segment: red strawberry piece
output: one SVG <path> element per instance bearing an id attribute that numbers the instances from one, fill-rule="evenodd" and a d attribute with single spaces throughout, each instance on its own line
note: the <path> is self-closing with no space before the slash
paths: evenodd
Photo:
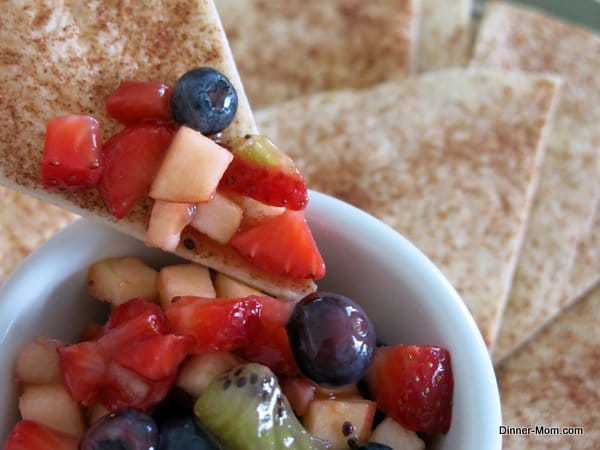
<path id="1" fill-rule="evenodd" d="M 410 345 L 395 345 L 376 349 L 372 365 L 367 375 L 367 384 L 377 403 L 378 408 L 410 430 L 428 433 L 448 433 L 451 420 L 453 388 L 453 378 L 449 351 L 438 347 Z"/>
<path id="2" fill-rule="evenodd" d="M 164 122 L 173 121 L 170 108 L 170 100 L 172 89 L 164 83 L 156 81 L 124 81 L 119 86 L 108 98 L 106 102 L 106 108 L 109 115 L 124 125 L 129 125 L 145 121 Z"/>
<path id="3" fill-rule="evenodd" d="M 301 210 L 305 208 L 308 202 L 308 192 L 305 180 L 299 171 L 287 171 L 280 167 L 264 165 L 235 154 L 233 159 L 227 168 L 220 182 L 218 189 L 222 192 L 228 194 L 234 194 L 249 197 L 268 205 L 287 208 L 293 210 Z"/>
<path id="4" fill-rule="evenodd" d="M 261 304 L 261 319 L 278 325 L 285 326 L 290 318 L 296 303 L 295 301 L 277 299 L 266 295 L 264 296 L 250 296 Z"/>
<path id="5" fill-rule="evenodd" d="M 152 124 L 148 123 L 135 125 L 125 129 L 108 140 L 103 146 L 104 168 L 100 183 L 100 191 L 106 205 L 111 214 L 118 218 L 124 217 L 129 211 L 135 202 L 145 194 L 154 179 L 165 153 L 175 134 L 175 127 L 171 125 Z"/>
<path id="6" fill-rule="evenodd" d="M 182 336 L 171 334 L 165 335 L 153 335 L 141 337 L 117 349 L 113 355 L 113 359 L 124 367 L 128 368 L 150 380 L 156 381 L 170 377 L 177 373 L 179 365 L 192 350 L 195 343 L 194 339 L 190 336 Z"/>
<path id="7" fill-rule="evenodd" d="M 279 378 L 280 385 L 283 393 L 289 401 L 295 413 L 299 416 L 303 416 L 307 410 L 310 403 L 316 397 L 317 385 L 314 381 L 304 377 L 293 377 L 283 376 Z"/>
<path id="8" fill-rule="evenodd" d="M 113 411 L 121 408 L 128 407 L 142 409 L 140 406 L 144 401 L 150 392 L 150 381 L 131 370 L 126 368 L 114 361 L 110 361 L 104 382 L 99 391 L 98 399 L 108 410 Z"/>
<path id="9" fill-rule="evenodd" d="M 286 210 L 281 214 L 267 219 L 252 228 L 240 232 L 231 239 L 230 245 L 240 253 L 248 258 L 258 267 L 272 273 L 303 279 L 321 279 L 325 274 L 325 265 L 307 223 L 303 212 Z"/>
<path id="10" fill-rule="evenodd" d="M 198 297 L 182 297 L 173 303 L 166 311 L 173 333 L 192 336 L 197 340 L 193 353 L 198 354 L 220 351 L 233 351 L 245 348 L 250 344 L 252 336 L 259 325 L 261 305 L 252 297 L 237 299 L 210 299 Z"/>
<path id="11" fill-rule="evenodd" d="M 56 189 L 68 191 L 76 191 L 96 186 L 100 180 L 103 165 L 101 148 L 102 142 L 99 123 L 94 117 L 83 115 L 70 115 L 56 117 L 50 120 L 47 125 L 43 157 L 41 164 L 42 183 L 45 188 Z"/>
<path id="12" fill-rule="evenodd" d="M 59 365 L 62 375 L 64 383 L 68 392 L 75 401 L 86 402 L 90 402 L 95 399 L 99 386 L 104 382 L 107 369 L 107 360 L 99 353 L 96 342 L 89 341 L 63 347 L 58 349 L 59 359 Z"/>
<path id="13" fill-rule="evenodd" d="M 166 334 L 170 332 L 168 321 L 163 309 L 159 305 L 141 298 L 134 298 L 120 305 L 111 311 L 109 318 L 104 326 L 105 332 L 116 328 L 124 323 L 128 322 L 132 319 L 141 316 L 145 317 L 150 323 L 154 325 L 157 330 L 160 334 Z"/>
<path id="14" fill-rule="evenodd" d="M 4 447 L 5 450 L 77 450 L 79 445 L 78 440 L 71 436 L 61 433 L 35 421 L 27 420 L 21 420 L 14 426 L 9 434 Z"/>

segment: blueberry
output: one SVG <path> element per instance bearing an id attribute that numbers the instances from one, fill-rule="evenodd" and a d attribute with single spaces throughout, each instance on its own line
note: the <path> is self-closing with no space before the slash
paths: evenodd
<path id="1" fill-rule="evenodd" d="M 145 413 L 133 409 L 125 408 L 108 414 L 96 422 L 86 433 L 80 446 L 80 450 L 155 450 L 158 443 L 158 434 L 157 427 L 153 419 Z"/>
<path id="2" fill-rule="evenodd" d="M 223 130 L 233 121 L 238 105 L 237 93 L 229 80 L 224 74 L 212 68 L 206 67 L 200 67 L 189 71 L 179 78 L 174 87 L 170 101 L 172 116 L 176 122 L 196 130 L 205 135 L 215 134 Z"/>
<path id="3" fill-rule="evenodd" d="M 188 414 L 179 414 L 174 417 L 166 419 L 159 423 L 159 441 L 158 450 L 221 450 L 222 448 L 213 436 L 201 426 L 191 410 Z"/>
<path id="4" fill-rule="evenodd" d="M 356 447 L 352 447 L 352 450 L 392 450 L 392 448 L 384 444 L 382 444 L 374 442 L 369 442 L 369 443 L 361 445 Z"/>
<path id="5" fill-rule="evenodd" d="M 296 305 L 287 325 L 287 329 L 291 347 L 299 367 L 304 374 L 318 383 L 337 385 L 355 384 L 362 378 L 371 363 L 376 340 L 376 336 L 373 324 L 362 308 L 351 300 L 341 295 L 327 292 L 314 292 L 303 299 Z"/>

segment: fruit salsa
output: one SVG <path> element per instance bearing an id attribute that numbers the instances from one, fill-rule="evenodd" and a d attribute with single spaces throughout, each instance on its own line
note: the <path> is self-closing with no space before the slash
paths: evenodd
<path id="1" fill-rule="evenodd" d="M 106 99 L 106 112 L 125 128 L 103 142 L 99 121 L 88 115 L 71 115 L 55 117 L 48 123 L 41 167 L 42 184 L 47 189 L 66 191 L 97 189 L 107 209 L 117 220 L 126 217 L 136 202 L 149 199 L 152 205 L 144 241 L 148 246 L 174 252 L 182 242 L 189 250 L 202 247 L 202 239 L 208 239 L 218 245 L 228 246 L 257 268 L 274 275 L 306 280 L 318 280 L 325 275 L 325 265 L 306 222 L 304 211 L 308 202 L 308 190 L 304 179 L 292 160 L 265 136 L 251 135 L 240 136 L 228 142 L 223 142 L 222 133 L 232 122 L 237 110 L 238 98 L 234 87 L 224 74 L 212 68 L 198 67 L 182 75 L 172 87 L 157 81 L 125 81 Z"/>
<path id="2" fill-rule="evenodd" d="M 438 347 L 399 344 L 378 346 L 374 325 L 359 304 L 337 293 L 317 291 L 298 301 L 273 298 L 225 275 L 193 263 L 167 265 L 158 270 L 131 256 L 99 260 L 88 269 L 87 284 L 89 295 L 109 305 L 106 322 L 88 324 L 78 343 L 72 344 L 41 337 L 23 347 L 17 357 L 15 373 L 21 389 L 19 400 L 21 420 L 15 425 L 5 444 L 5 450 L 44 449 L 70 450 L 129 449 L 250 449 L 424 449 L 423 434 L 447 433 L 451 423 L 453 379 L 449 352 Z"/>

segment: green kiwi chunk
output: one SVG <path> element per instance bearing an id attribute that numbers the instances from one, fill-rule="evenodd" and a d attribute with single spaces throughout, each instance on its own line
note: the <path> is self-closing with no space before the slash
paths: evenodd
<path id="1" fill-rule="evenodd" d="M 269 368 L 260 364 L 250 363 L 235 368 L 213 381 L 197 400 L 194 407 L 194 412 L 200 421 L 217 439 L 226 450 L 325 450 L 330 448 L 329 443 L 310 435 L 302 426 L 281 390 L 276 377 Z"/>

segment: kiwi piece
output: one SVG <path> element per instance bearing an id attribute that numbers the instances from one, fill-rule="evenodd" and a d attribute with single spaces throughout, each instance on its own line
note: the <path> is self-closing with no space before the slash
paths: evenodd
<path id="1" fill-rule="evenodd" d="M 213 381 L 197 400 L 194 407 L 195 414 L 203 425 L 208 429 L 227 450 L 323 450 L 331 448 L 329 443 L 313 436 L 306 431 L 295 415 L 287 399 L 282 393 L 276 377 L 268 367 L 253 362 L 235 368 Z"/>

